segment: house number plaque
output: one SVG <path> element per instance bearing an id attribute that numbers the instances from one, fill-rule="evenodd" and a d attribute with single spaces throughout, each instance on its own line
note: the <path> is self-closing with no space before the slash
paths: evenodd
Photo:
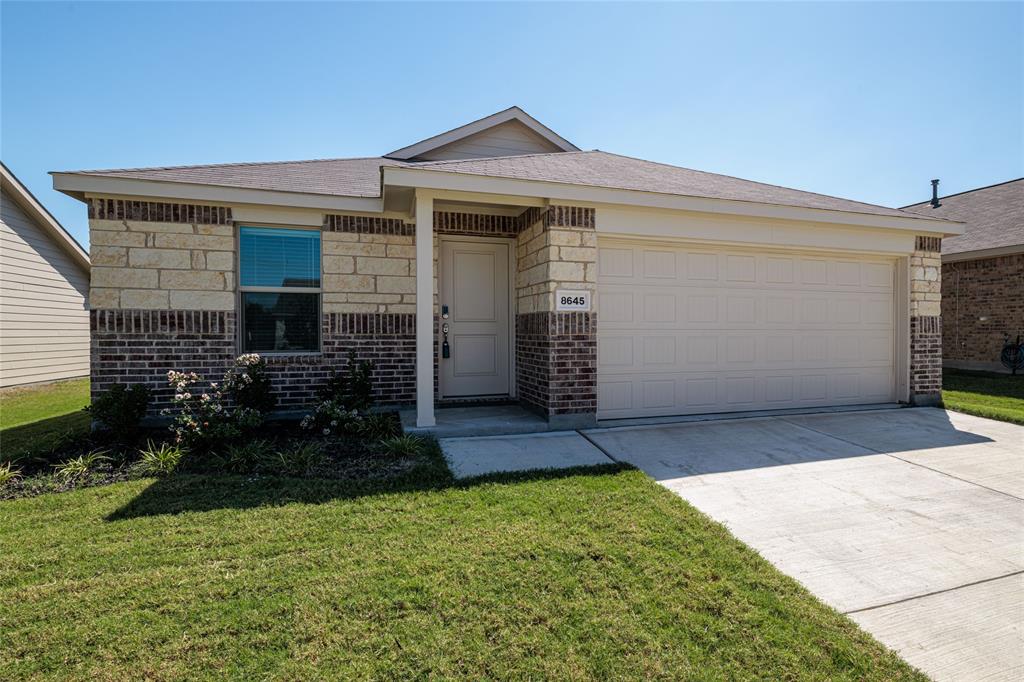
<path id="1" fill-rule="evenodd" d="M 583 290 L 556 290 L 556 311 L 591 311 L 591 304 L 592 292 Z"/>

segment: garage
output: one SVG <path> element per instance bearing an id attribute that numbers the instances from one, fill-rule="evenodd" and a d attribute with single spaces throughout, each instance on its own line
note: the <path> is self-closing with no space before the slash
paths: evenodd
<path id="1" fill-rule="evenodd" d="M 894 297 L 896 259 L 824 252 L 754 249 L 604 238 L 598 242 L 598 419 L 609 419 L 881 403 L 896 400 Z"/>

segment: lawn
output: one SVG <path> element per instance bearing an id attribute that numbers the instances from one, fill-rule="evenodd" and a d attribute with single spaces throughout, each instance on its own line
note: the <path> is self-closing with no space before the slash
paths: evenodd
<path id="1" fill-rule="evenodd" d="M 965 413 L 1024 425 L 1024 374 L 1015 376 L 1007 374 L 1002 374 L 946 370 L 943 374 L 943 403 L 946 408 Z"/>
<path id="2" fill-rule="evenodd" d="M 49 449 L 61 439 L 86 433 L 89 429 L 90 417 L 82 409 L 89 404 L 89 378 L 84 378 L 30 387 L 6 389 L 0 393 L 0 461 L 17 460 L 26 453 Z"/>
<path id="3" fill-rule="evenodd" d="M 495 477 L 455 485 L 436 452 L 429 464 L 399 480 L 375 484 L 276 478 L 173 475 L 0 503 L 0 679 L 51 678 L 94 679 L 373 679 L 415 678 L 888 680 L 925 679 L 845 618 L 825 606 L 712 521 L 635 470 L 613 466 L 553 474 Z"/>

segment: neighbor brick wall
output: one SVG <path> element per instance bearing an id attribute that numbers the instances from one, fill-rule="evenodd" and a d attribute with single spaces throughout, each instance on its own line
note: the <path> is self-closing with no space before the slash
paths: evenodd
<path id="1" fill-rule="evenodd" d="M 92 391 L 94 397 L 116 383 L 148 385 L 154 392 L 153 414 L 169 404 L 171 394 L 166 379 L 168 370 L 195 371 L 208 381 L 219 381 L 237 354 L 235 313 L 227 311 L 94 310 L 90 313 L 92 333 Z M 324 315 L 322 320 L 323 354 L 266 356 L 279 409 L 299 408 L 310 404 L 331 370 L 343 368 L 351 351 L 358 360 L 372 360 L 375 395 L 381 404 L 413 403 L 415 396 L 415 316 L 410 314 L 369 313 L 333 313 Z"/>
<path id="2" fill-rule="evenodd" d="M 912 403 L 920 405 L 933 405 L 941 402 L 942 372 L 941 263 L 941 238 L 918 235 L 915 240 L 915 250 L 910 258 L 910 396 Z"/>
<path id="3" fill-rule="evenodd" d="M 1017 334 L 1024 334 L 1024 254 L 943 263 L 942 270 L 942 291 L 941 312 L 943 320 L 942 340 L 944 365 L 972 369 L 1005 370 L 999 361 L 1005 333 L 1015 339 Z"/>

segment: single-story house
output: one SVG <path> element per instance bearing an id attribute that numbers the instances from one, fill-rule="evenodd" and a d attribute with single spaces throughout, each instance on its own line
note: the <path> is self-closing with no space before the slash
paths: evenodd
<path id="1" fill-rule="evenodd" d="M 88 376 L 90 348 L 88 306 L 89 271 L 90 265 L 87 253 L 5 165 L 0 163 L 0 316 L 0 388 Z"/>
<path id="2" fill-rule="evenodd" d="M 1011 371 L 1002 365 L 999 358 L 1006 337 L 1015 342 L 1019 334 L 1024 342 L 1024 178 L 939 198 L 934 191 L 932 200 L 908 206 L 904 210 L 927 216 L 948 218 L 965 223 L 965 234 L 945 239 L 942 244 L 942 272 L 943 364 L 948 367 L 977 370 Z"/>
<path id="3" fill-rule="evenodd" d="M 516 400 L 545 416 L 552 428 L 591 425 L 598 419 L 895 402 L 935 404 L 941 385 L 940 240 L 963 231 L 955 221 L 576 147 L 517 106 L 377 157 L 53 173 L 54 187 L 87 203 L 91 231 L 92 371 L 94 392 L 121 381 L 163 385 L 167 369 L 190 369 L 214 378 L 238 352 L 266 354 L 284 407 L 307 404 L 329 369 L 343 364 L 350 350 L 375 362 L 376 389 L 382 403 L 415 403 L 418 425 L 434 425 L 436 405 L 469 400 Z"/>

